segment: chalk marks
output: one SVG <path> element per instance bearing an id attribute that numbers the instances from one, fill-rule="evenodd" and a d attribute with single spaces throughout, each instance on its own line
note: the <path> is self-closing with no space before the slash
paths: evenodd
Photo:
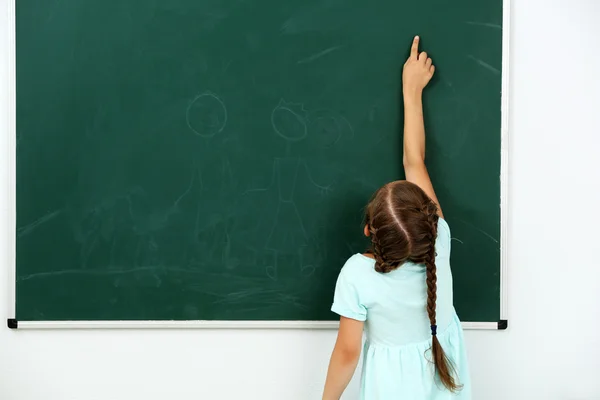
<path id="1" fill-rule="evenodd" d="M 186 111 L 186 121 L 189 128 L 197 135 L 204 138 L 211 138 L 223 131 L 227 123 L 228 117 L 227 109 L 224 103 L 216 94 L 207 91 L 195 97 L 189 105 Z"/>
<path id="2" fill-rule="evenodd" d="M 171 218 L 180 212 L 179 206 L 182 200 L 190 194 L 196 182 L 196 176 L 200 173 L 193 168 L 190 178 L 189 183 L 184 191 L 178 197 L 171 206 L 164 209 L 152 211 L 143 217 L 132 214 L 132 228 L 135 233 L 142 236 L 146 236 L 152 238 L 153 234 L 166 228 L 169 224 Z M 131 203 L 130 204 L 130 212 L 132 212 Z"/>
<path id="3" fill-rule="evenodd" d="M 181 182 L 181 192 L 174 195 L 170 203 L 158 206 L 153 206 L 148 195 L 140 188 L 134 187 L 123 193 L 106 197 L 98 203 L 89 205 L 70 204 L 64 212 L 71 227 L 73 238 L 79 248 L 79 269 L 90 269 L 100 263 L 112 265 L 122 264 L 136 266 L 162 262 L 165 255 L 165 247 L 168 251 L 168 243 L 165 239 L 165 233 L 174 227 L 180 225 L 186 210 L 194 206 L 195 187 L 202 184 L 200 174 L 194 164 L 191 169 L 188 182 Z M 159 279 L 154 280 L 160 285 Z"/>
<path id="4" fill-rule="evenodd" d="M 502 29 L 501 25 L 499 24 L 485 22 L 471 21 L 466 21 L 465 24 L 470 25 L 483 27 L 495 29 L 500 30 Z"/>
<path id="5" fill-rule="evenodd" d="M 246 302 L 250 299 L 254 301 L 261 300 L 268 300 L 278 296 L 280 290 L 272 289 L 265 289 L 258 287 L 250 287 L 243 290 L 228 293 L 227 295 L 217 300 L 213 301 L 213 304 L 242 304 Z"/>
<path id="6" fill-rule="evenodd" d="M 221 71 L 222 74 L 225 75 L 228 69 L 232 62 L 232 60 L 227 61 L 229 62 L 224 63 L 224 66 Z"/>
<path id="7" fill-rule="evenodd" d="M 275 133 L 284 139 L 290 142 L 296 142 L 305 138 L 308 134 L 306 119 L 306 112 L 304 109 L 302 104 L 290 103 L 281 98 L 279 102 L 273 110 L 271 114 L 271 122 Z"/>
<path id="8" fill-rule="evenodd" d="M 315 21 L 315 17 L 310 18 L 307 12 L 303 14 L 297 15 L 291 17 L 283 23 L 280 30 L 281 34 L 286 35 L 295 35 L 313 31 L 318 31 L 319 29 L 318 25 Z"/>
<path id="9" fill-rule="evenodd" d="M 187 187 L 183 193 L 178 197 L 170 208 L 168 213 L 169 215 L 174 213 L 178 211 L 178 209 L 179 205 L 183 198 L 187 196 L 193 188 L 197 173 L 198 175 L 201 173 L 196 171 L 196 169 L 194 169 L 191 175 L 189 183 Z"/>
<path id="10" fill-rule="evenodd" d="M 317 141 L 320 147 L 325 148 L 330 148 L 336 145 L 344 137 L 351 139 L 354 137 L 354 129 L 351 123 L 342 115 L 335 111 L 327 109 L 311 111 L 308 115 L 309 129 L 311 134 Z"/>
<path id="11" fill-rule="evenodd" d="M 318 189 L 319 193 L 324 196 L 328 195 L 329 194 L 333 191 L 333 184 L 325 185 L 325 186 L 317 183 L 313 178 L 309 168 L 307 164 L 303 161 L 301 162 L 305 170 L 306 176 L 308 180 L 308 182 Z"/>
<path id="12" fill-rule="evenodd" d="M 284 288 L 278 289 L 267 289 L 251 287 L 240 291 L 236 291 L 225 294 L 217 295 L 220 298 L 212 302 L 212 304 L 235 305 L 242 305 L 250 303 L 258 303 L 260 307 L 250 308 L 244 308 L 238 311 L 245 312 L 273 307 L 281 306 L 285 304 L 290 304 L 302 310 L 308 310 L 307 306 L 300 302 L 301 298 L 294 294 L 286 292 Z"/>
<path id="13" fill-rule="evenodd" d="M 324 148 L 330 148 L 334 146 L 343 138 L 354 139 L 354 128 L 347 118 L 338 112 L 330 109 L 319 109 L 311 111 L 305 109 L 304 104 L 287 102 L 283 98 L 278 102 L 271 114 L 271 122 L 275 133 L 289 143 L 298 142 L 306 138 L 310 134 L 312 139 L 316 140 L 319 147 Z"/>
<path id="14" fill-rule="evenodd" d="M 195 268 L 187 268 L 176 265 L 170 265 L 156 264 L 136 266 L 132 267 L 130 263 L 122 267 L 117 265 L 109 266 L 105 268 L 75 269 L 67 269 L 52 271 L 31 273 L 33 274 L 20 275 L 16 277 L 16 282 L 20 282 L 37 279 L 54 278 L 64 276 L 118 276 L 142 274 L 161 275 L 169 273 L 185 274 L 202 277 L 203 281 L 213 281 L 224 277 L 235 280 L 234 284 L 245 287 L 248 283 L 254 285 L 264 282 L 264 280 L 249 278 L 241 276 L 235 276 L 211 273 Z M 191 285 L 186 288 L 192 290 L 200 291 L 200 288 Z M 212 293 L 206 289 L 205 293 Z M 214 292 L 215 296 L 218 293 Z"/>
<path id="15" fill-rule="evenodd" d="M 62 210 L 57 210 L 50 212 L 39 218 L 35 221 L 27 225 L 17 229 L 17 237 L 22 237 L 27 235 L 31 233 L 41 225 L 53 219 L 61 214 Z"/>
<path id="16" fill-rule="evenodd" d="M 265 267 L 265 273 L 267 277 L 274 281 L 278 281 L 278 268 L 277 264 L 278 256 L 277 252 L 273 252 L 273 258 L 274 262 L 273 263 L 266 266 Z"/>
<path id="17" fill-rule="evenodd" d="M 328 54 L 340 49 L 345 46 L 339 45 L 338 46 L 334 46 L 321 51 L 311 55 L 309 57 L 302 59 L 297 62 L 297 64 L 303 64 L 310 63 Z"/>
<path id="18" fill-rule="evenodd" d="M 254 193 L 269 193 L 273 189 L 277 189 L 277 200 L 270 215 L 272 222 L 265 227 L 266 238 L 262 254 L 269 254 L 269 261 L 265 263 L 265 275 L 270 279 L 275 281 L 279 280 L 280 268 L 278 264 L 280 258 L 287 259 L 292 257 L 300 276 L 306 278 L 314 275 L 320 265 L 319 257 L 311 253 L 315 249 L 309 245 L 313 239 L 308 235 L 305 221 L 295 201 L 295 189 L 300 180 L 304 190 L 317 189 L 320 196 L 328 196 L 333 189 L 333 184 L 324 185 L 317 182 L 312 176 L 310 168 L 305 159 L 290 157 L 292 144 L 303 140 L 310 136 L 311 147 L 332 148 L 343 139 L 353 140 L 354 136 L 354 129 L 350 121 L 339 112 L 329 109 L 307 110 L 302 103 L 287 102 L 282 97 L 271 113 L 271 121 L 274 132 L 287 142 L 286 157 L 274 159 L 270 184 L 266 187 L 249 188 L 243 194 L 244 196 Z M 329 48 L 306 59 L 311 61 L 338 48 Z M 290 249 L 296 249 L 292 252 L 301 252 L 293 255 Z"/>
<path id="19" fill-rule="evenodd" d="M 337 30 L 345 21 L 339 18 L 339 7 L 342 3 L 336 0 L 327 0 L 325 1 L 320 1 L 312 5 L 305 6 L 301 11 L 291 15 L 282 25 L 280 30 L 282 35 L 295 35 L 310 32 L 322 32 L 328 30 Z"/>
<path id="20" fill-rule="evenodd" d="M 305 260 L 306 256 L 310 257 L 315 250 L 308 246 L 302 246 L 298 248 L 298 253 L 300 269 L 300 272 L 303 277 L 308 277 L 312 276 L 316 272 L 317 266 L 309 261 L 310 260 Z"/>
<path id="21" fill-rule="evenodd" d="M 462 244 L 464 244 L 464 242 L 458 238 L 453 237 L 450 239 L 458 242 Z"/>
<path id="22" fill-rule="evenodd" d="M 152 271 L 162 267 L 156 266 L 146 266 L 144 267 L 138 267 L 126 269 L 69 269 L 54 271 L 42 272 L 19 276 L 17 277 L 16 281 L 21 282 L 33 279 L 39 279 L 69 275 L 103 276 L 130 274 L 134 273 Z M 118 286 L 117 282 L 116 286 Z"/>
<path id="23" fill-rule="evenodd" d="M 275 200 L 273 204 L 273 209 L 269 211 L 269 221 L 262 229 L 266 233 L 262 252 L 266 255 L 265 266 L 265 275 L 273 281 L 277 281 L 281 272 L 280 259 L 286 260 L 293 259 L 295 266 L 290 269 L 289 261 L 284 261 L 286 274 L 299 272 L 300 277 L 309 277 L 315 274 L 320 261 L 315 260 L 314 247 L 308 246 L 313 238 L 309 236 L 305 220 L 296 202 L 296 190 L 299 185 L 306 189 L 315 188 L 325 197 L 332 190 L 333 184 L 323 185 L 315 181 L 305 160 L 301 158 L 285 158 L 276 158 L 273 162 L 270 183 L 265 187 L 250 188 L 244 192 L 244 196 L 263 193 Z M 276 198 L 271 197 L 276 194 Z"/>
<path id="24" fill-rule="evenodd" d="M 468 55 L 467 57 L 472 60 L 478 64 L 482 67 L 488 70 L 497 75 L 501 75 L 501 71 L 493 66 L 480 59 L 475 57 L 472 55 Z"/>
<path id="25" fill-rule="evenodd" d="M 222 264 L 226 269 L 231 270 L 236 269 L 242 262 L 238 258 L 233 256 L 232 251 L 232 242 L 229 231 L 225 231 L 225 242 L 222 251 L 222 259 L 221 257 Z"/>
<path id="26" fill-rule="evenodd" d="M 498 239 L 497 239 L 487 232 L 476 226 L 471 223 L 468 222 L 461 219 L 456 218 L 454 219 L 468 226 L 477 231 L 492 241 L 498 244 L 499 243 Z"/>
<path id="27" fill-rule="evenodd" d="M 378 106 L 377 104 L 373 104 L 370 109 L 368 113 L 368 119 L 370 123 L 373 123 L 375 121 L 377 112 Z"/>
<path id="28" fill-rule="evenodd" d="M 326 148 L 334 145 L 344 136 L 354 138 L 354 130 L 347 118 L 335 111 L 326 109 L 307 111 L 302 103 L 296 103 L 288 102 L 281 98 L 278 104 L 273 108 L 270 118 L 273 129 L 276 134 L 290 143 L 300 141 L 306 138 L 310 130 L 315 133 L 322 146 Z M 211 138 L 224 130 L 228 120 L 228 113 L 224 102 L 215 94 L 207 91 L 195 97 L 186 110 L 186 122 L 189 128 L 197 135 L 204 138 Z M 328 51 L 332 51 L 336 48 L 332 48 Z"/>
<path id="29" fill-rule="evenodd" d="M 276 180 L 277 184 L 278 202 L 275 212 L 274 222 L 267 237 L 267 248 L 273 251 L 277 251 L 284 247 L 288 240 L 294 241 L 298 239 L 304 243 L 308 238 L 304 222 L 299 212 L 296 204 L 294 200 L 294 195 L 298 179 L 298 174 L 301 161 L 299 158 L 295 165 L 289 165 L 288 160 L 283 159 L 274 159 L 272 175 L 273 179 L 270 186 L 274 185 Z M 290 166 L 293 170 L 293 178 L 290 190 L 284 190 L 284 184 L 285 176 L 292 172 Z M 293 225 L 283 225 L 281 220 L 286 220 L 293 223 Z M 284 173 L 283 169 L 287 170 Z"/>
<path id="30" fill-rule="evenodd" d="M 313 179 L 309 168 L 304 159 L 300 158 L 295 159 L 283 158 L 275 158 L 273 162 L 271 181 L 267 187 L 247 189 L 242 195 L 246 195 L 255 192 L 267 192 L 277 185 L 278 200 L 284 202 L 293 202 L 294 193 L 298 181 L 298 177 L 300 170 L 304 170 L 305 176 L 312 185 L 321 191 L 328 193 L 332 190 L 332 185 L 323 185 L 319 184 Z M 293 179 L 291 182 L 291 188 L 287 190 L 282 189 L 283 184 L 286 180 L 284 176 L 293 171 Z M 286 173 L 282 174 L 282 169 L 286 169 Z"/>

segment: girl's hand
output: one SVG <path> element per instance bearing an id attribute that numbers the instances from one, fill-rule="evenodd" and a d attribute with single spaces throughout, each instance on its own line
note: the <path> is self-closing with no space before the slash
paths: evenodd
<path id="1" fill-rule="evenodd" d="M 426 52 L 419 53 L 419 37 L 415 36 L 411 49 L 411 53 L 403 68 L 402 81 L 403 79 L 403 90 L 404 96 L 420 95 L 421 93 L 432 77 L 435 71 L 435 67 L 432 63 L 432 59 L 428 57 Z"/>

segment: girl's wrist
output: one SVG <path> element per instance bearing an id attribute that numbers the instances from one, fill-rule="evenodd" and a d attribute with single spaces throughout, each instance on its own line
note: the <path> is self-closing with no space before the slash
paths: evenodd
<path id="1" fill-rule="evenodd" d="M 422 90 L 416 89 L 406 89 L 404 90 L 403 91 L 403 96 L 405 105 L 408 104 L 420 104 L 422 100 Z"/>

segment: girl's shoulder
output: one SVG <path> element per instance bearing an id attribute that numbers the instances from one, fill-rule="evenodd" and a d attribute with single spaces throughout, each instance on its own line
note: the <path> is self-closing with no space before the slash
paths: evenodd
<path id="1" fill-rule="evenodd" d="M 352 280 L 359 280 L 363 279 L 367 276 L 374 272 L 375 260 L 367 255 L 359 253 L 356 253 L 349 258 L 345 263 L 342 268 L 340 274 Z"/>

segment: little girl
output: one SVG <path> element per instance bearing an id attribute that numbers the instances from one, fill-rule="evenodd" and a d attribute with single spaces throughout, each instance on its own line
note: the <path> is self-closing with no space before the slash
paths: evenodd
<path id="1" fill-rule="evenodd" d="M 435 68 L 425 52 L 418 52 L 419 38 L 415 36 L 410 56 L 403 68 L 403 89 L 405 118 L 403 163 L 407 180 L 388 183 L 375 193 L 366 209 L 364 234 L 370 238 L 372 245 L 369 253 L 353 255 L 342 268 L 337 282 L 332 310 L 340 315 L 340 327 L 328 370 L 323 400 L 339 400 L 356 369 L 361 350 L 363 327 L 367 327 L 360 400 L 414 400 L 471 399 L 471 390 L 461 325 L 453 306 L 452 277 L 449 263 L 451 242 L 449 226 L 445 221 L 425 165 L 425 138 L 422 103 L 422 91 L 433 76 Z"/>

